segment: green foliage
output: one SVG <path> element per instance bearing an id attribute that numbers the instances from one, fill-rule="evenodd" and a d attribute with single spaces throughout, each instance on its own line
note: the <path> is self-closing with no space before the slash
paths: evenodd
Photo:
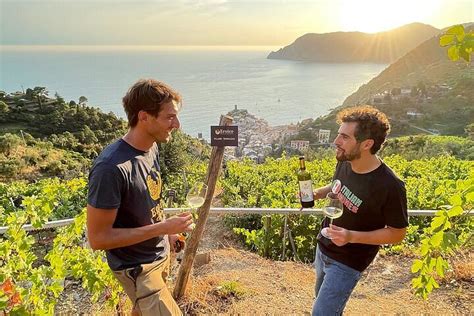
<path id="1" fill-rule="evenodd" d="M 245 295 L 247 291 L 246 291 L 242 285 L 242 284 L 237 281 L 224 281 L 217 287 L 217 291 L 218 295 L 224 298 L 233 297 L 239 298 Z"/>
<path id="2" fill-rule="evenodd" d="M 293 208 L 301 207 L 299 201 L 296 197 L 297 185 L 296 174 L 299 165 L 297 157 L 289 158 L 284 157 L 277 159 L 269 158 L 262 164 L 257 164 L 250 160 L 238 161 L 231 161 L 227 163 L 228 175 L 221 180 L 223 191 L 222 199 L 225 205 L 229 207 Z M 226 223 L 235 229 L 235 231 L 243 237 L 249 247 L 260 253 L 276 259 L 281 257 L 282 252 L 283 222 L 285 217 L 281 215 L 270 215 L 270 223 L 265 227 L 265 218 L 256 215 L 238 217 L 234 216 L 227 219 Z M 294 238 L 299 258 L 308 261 L 312 260 L 314 251 L 316 234 L 320 226 L 321 217 L 315 216 L 309 216 L 289 215 L 288 224 Z M 310 163 L 306 166 L 308 171 L 312 174 L 315 187 L 324 186 L 331 182 L 332 175 L 336 161 L 332 158 Z M 287 252 L 286 256 L 290 258 L 295 255 L 290 252 L 290 244 L 286 245 Z"/>
<path id="3" fill-rule="evenodd" d="M 34 106 L 20 107 L 4 112 L 0 111 L 2 121 L 8 123 L 21 124 L 25 126 L 25 131 L 39 138 L 50 138 L 55 147 L 76 151 L 90 158 L 95 158 L 102 148 L 125 133 L 126 129 L 126 122 L 122 119 L 118 118 L 112 113 L 104 113 L 98 109 L 86 106 L 87 98 L 82 95 L 80 99 L 80 105 L 73 103 L 67 103 L 57 93 L 55 98 L 47 98 L 47 91 L 45 87 L 36 87 L 33 89 L 28 89 L 23 97 L 28 100 L 35 102 L 39 107 Z"/>
<path id="4" fill-rule="evenodd" d="M 466 125 L 465 131 L 468 136 L 471 140 L 474 140 L 474 123 L 472 123 L 467 126 Z"/>
<path id="5" fill-rule="evenodd" d="M 470 62 L 471 58 L 471 54 L 474 48 L 474 33 L 473 31 L 466 33 L 463 25 L 455 25 L 447 30 L 444 35 L 441 36 L 439 42 L 440 46 L 444 47 L 449 46 L 447 52 L 448 56 L 452 61 L 456 61 L 460 58 L 464 59 L 466 62 Z"/>
<path id="6" fill-rule="evenodd" d="M 433 219 L 429 227 L 424 230 L 424 237 L 421 241 L 420 253 L 421 258 L 414 261 L 411 268 L 412 273 L 419 275 L 412 279 L 412 287 L 417 295 L 425 299 L 434 289 L 440 287 L 435 277 L 444 277 L 449 265 L 448 257 L 465 241 L 469 242 L 472 237 L 474 224 L 468 214 L 474 207 L 474 170 L 471 164 L 469 178 L 465 180 L 448 180 L 436 189 L 435 194 L 439 196 L 451 191 L 447 206 L 443 206 Z M 463 25 L 451 27 L 440 39 L 440 46 L 446 46 L 451 45 L 448 50 L 448 55 L 451 60 L 455 61 L 462 57 L 466 62 L 470 62 L 470 56 L 474 47 L 474 33 L 465 34 Z"/>
<path id="7" fill-rule="evenodd" d="M 452 156 L 461 159 L 474 160 L 474 141 L 469 139 L 453 136 L 439 136 L 417 135 L 415 136 L 408 136 L 388 139 L 381 152 L 380 151 L 381 156 L 399 155 L 409 160 L 412 160 L 424 158 L 430 158 L 440 156 Z"/>
<path id="8" fill-rule="evenodd" d="M 49 205 L 47 209 L 46 220 L 51 220 L 71 218 L 79 214 L 86 203 L 86 197 L 87 191 L 85 179 L 81 178 L 64 181 L 62 181 L 57 178 L 50 178 L 41 180 L 34 184 L 28 184 L 25 182 L 15 182 L 8 184 L 0 183 L 0 226 L 8 225 L 9 217 L 11 214 L 24 211 L 31 206 L 32 201 L 44 201 L 40 199 L 46 199 L 53 202 L 47 204 Z M 35 219 L 36 217 L 32 215 L 31 218 Z"/>
<path id="9" fill-rule="evenodd" d="M 86 246 L 84 239 L 86 218 L 84 210 L 76 217 L 73 224 L 59 230 L 52 249 L 43 258 L 49 263 L 45 265 L 38 265 L 36 261 L 40 260 L 32 250 L 35 245 L 35 239 L 21 228 L 25 223 L 30 223 L 36 228 L 41 228 L 47 220 L 55 217 L 54 213 L 64 213 L 85 204 L 83 200 L 78 200 L 79 192 L 84 190 L 85 186 L 84 178 L 61 183 L 57 180 L 46 181 L 36 186 L 32 187 L 22 183 L 18 183 L 13 187 L 0 185 L 1 198 L 0 213 L 1 223 L 8 225 L 8 230 L 0 239 L 0 308 L 8 314 L 28 314 L 53 315 L 55 306 L 63 290 L 66 278 L 73 278 L 82 281 L 83 287 L 90 291 L 93 302 L 106 296 L 107 302 L 113 306 L 118 302 L 120 287 L 104 261 L 102 252 L 94 252 Z M 17 197 L 18 192 L 23 192 L 27 195 Z"/>
<path id="10" fill-rule="evenodd" d="M 8 106 L 5 102 L 1 101 L 0 102 L 0 117 L 1 119 L 2 115 L 7 114 L 5 113 L 9 112 L 9 108 Z"/>
<path id="11" fill-rule="evenodd" d="M 445 183 L 445 185 L 437 188 L 436 193 L 440 194 L 446 190 L 452 191 L 454 189 L 456 193 L 452 194 L 449 199 L 449 205 L 442 207 L 433 219 L 429 227 L 425 228 L 423 238 L 419 249 L 420 259 L 416 259 L 413 263 L 410 271 L 418 276 L 412 279 L 412 286 L 415 291 L 415 294 L 425 299 L 434 289 L 439 287 L 437 279 L 444 277 L 446 272 L 449 267 L 449 256 L 453 254 L 457 249 L 472 238 L 474 224 L 471 218 L 466 214 L 474 207 L 474 171 L 471 176 L 468 180 L 450 181 Z"/>
<path id="12" fill-rule="evenodd" d="M 23 161 L 17 158 L 6 157 L 2 154 L 0 154 L 0 174 L 1 174 L 7 177 L 12 177 L 18 173 L 20 169 L 24 166 Z"/>
<path id="13" fill-rule="evenodd" d="M 16 148 L 22 141 L 20 137 L 16 135 L 8 133 L 0 136 L 0 153 L 4 153 L 7 156 L 9 156 L 14 148 Z"/>
<path id="14" fill-rule="evenodd" d="M 79 99 L 79 104 L 81 105 L 85 105 L 88 101 L 87 97 L 83 96 L 80 96 Z"/>
<path id="15" fill-rule="evenodd" d="M 160 165 L 163 183 L 164 183 L 164 194 L 171 189 L 176 191 L 176 195 L 174 201 L 177 205 L 183 205 L 185 201 L 185 196 L 187 192 L 195 182 L 205 180 L 206 173 L 210 154 L 210 147 L 187 135 L 178 130 L 173 131 L 171 142 L 160 144 Z"/>
<path id="16" fill-rule="evenodd" d="M 0 137 L 0 146 L 5 153 L 0 153 L 0 181 L 8 181 L 24 179 L 32 181 L 45 176 L 56 176 L 64 178 L 70 178 L 80 176 L 92 162 L 82 155 L 72 151 L 54 148 L 52 142 L 46 142 L 36 139 L 27 133 L 23 133 L 23 139 L 17 135 L 6 134 Z"/>
<path id="17" fill-rule="evenodd" d="M 298 168 L 298 158 L 285 158 L 278 159 L 268 159 L 262 164 L 257 164 L 249 160 L 237 162 L 232 161 L 227 163 L 228 175 L 221 181 L 224 191 L 222 198 L 225 206 L 232 207 L 293 208 L 299 208 L 300 204 L 295 195 L 298 187 L 295 174 Z M 469 173 L 474 167 L 474 161 L 464 161 L 451 157 L 442 157 L 414 160 L 410 161 L 399 156 L 390 156 L 383 159 L 406 183 L 408 205 L 409 209 L 437 209 L 441 205 L 448 204 L 451 196 L 456 193 L 456 188 L 451 185 L 457 181 L 464 181 L 469 177 Z M 263 255 L 276 259 L 281 258 L 283 245 L 283 226 L 284 216 L 280 215 L 261 216 L 257 215 L 249 216 L 227 216 L 226 222 L 235 232 L 241 236 L 249 248 Z M 320 227 L 321 217 L 317 216 L 288 215 L 288 225 L 294 239 L 298 257 L 305 261 L 312 261 L 317 233 Z M 315 188 L 330 184 L 335 165 L 335 158 L 308 161 L 306 167 L 312 175 Z M 414 247 L 420 240 L 420 233 L 430 225 L 430 218 L 422 217 L 411 217 L 410 222 L 409 234 L 404 244 L 388 251 L 400 251 L 405 247 Z M 473 225 L 470 220 L 464 219 L 457 227 L 456 233 L 461 233 Z M 285 246 L 287 258 L 295 257 L 288 240 Z M 320 207 L 321 202 L 317 201 L 316 207 Z M 271 218 L 269 224 L 267 217 Z"/>

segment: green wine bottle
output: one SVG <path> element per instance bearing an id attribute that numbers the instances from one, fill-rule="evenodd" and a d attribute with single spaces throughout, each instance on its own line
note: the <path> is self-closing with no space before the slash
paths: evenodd
<path id="1" fill-rule="evenodd" d="M 312 184 L 311 176 L 306 170 L 304 156 L 299 156 L 300 164 L 300 168 L 297 174 L 299 184 L 300 198 L 301 204 L 303 208 L 310 208 L 314 206 L 314 200 Z"/>

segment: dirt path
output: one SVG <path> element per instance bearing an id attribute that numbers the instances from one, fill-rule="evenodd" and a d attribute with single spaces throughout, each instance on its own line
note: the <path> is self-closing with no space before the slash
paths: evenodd
<path id="1" fill-rule="evenodd" d="M 186 298 L 179 302 L 186 314 L 274 314 L 278 315 L 297 314 L 309 314 L 314 299 L 313 288 L 315 281 L 314 271 L 310 265 L 292 262 L 283 262 L 267 260 L 243 249 L 234 240 L 231 233 L 222 224 L 218 217 L 210 217 L 202 244 L 203 251 L 210 251 L 211 262 L 195 270 Z M 360 281 L 347 305 L 345 315 L 375 314 L 402 315 L 436 314 L 441 315 L 451 314 L 474 315 L 474 291 L 473 266 L 468 262 L 469 271 L 465 281 L 452 284 L 443 284 L 426 302 L 413 296 L 410 285 L 411 275 L 409 271 L 412 259 L 402 256 L 380 256 Z"/>

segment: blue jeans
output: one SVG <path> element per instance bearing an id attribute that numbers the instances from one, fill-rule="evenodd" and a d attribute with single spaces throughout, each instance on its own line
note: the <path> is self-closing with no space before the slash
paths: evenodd
<path id="1" fill-rule="evenodd" d="M 316 272 L 316 277 L 315 294 L 316 298 L 312 310 L 312 316 L 327 315 L 341 315 L 350 296 L 361 276 L 361 272 L 336 261 L 323 254 L 317 246 L 314 265 Z"/>

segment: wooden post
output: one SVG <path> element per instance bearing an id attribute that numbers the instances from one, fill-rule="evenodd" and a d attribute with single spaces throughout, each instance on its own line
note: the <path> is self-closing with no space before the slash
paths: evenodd
<path id="1" fill-rule="evenodd" d="M 292 236 L 292 232 L 291 229 L 288 229 L 288 235 L 292 248 L 296 261 L 300 261 L 299 256 L 298 256 L 294 241 Z"/>
<path id="2" fill-rule="evenodd" d="M 287 215 L 285 215 L 284 218 L 284 229 L 283 233 L 282 250 L 282 261 L 285 261 L 286 259 L 286 245 L 287 227 Z"/>
<path id="3" fill-rule="evenodd" d="M 209 214 L 209 211 L 214 193 L 216 184 L 223 158 L 225 147 L 213 147 L 209 163 L 207 177 L 206 181 L 208 189 L 204 204 L 198 209 L 198 219 L 196 226 L 187 242 L 185 249 L 184 255 L 182 259 L 173 293 L 174 298 L 178 299 L 184 295 L 198 247 L 203 234 L 205 225 Z M 219 126 L 230 126 L 233 120 L 231 117 L 222 115 L 220 119 Z"/>
<path id="4" fill-rule="evenodd" d="M 265 216 L 264 217 L 264 226 L 265 236 L 264 249 L 264 253 L 263 253 L 265 258 L 267 258 L 271 255 L 269 255 L 270 251 L 269 252 L 270 246 L 270 239 L 271 219 L 271 215 L 267 215 Z"/>

